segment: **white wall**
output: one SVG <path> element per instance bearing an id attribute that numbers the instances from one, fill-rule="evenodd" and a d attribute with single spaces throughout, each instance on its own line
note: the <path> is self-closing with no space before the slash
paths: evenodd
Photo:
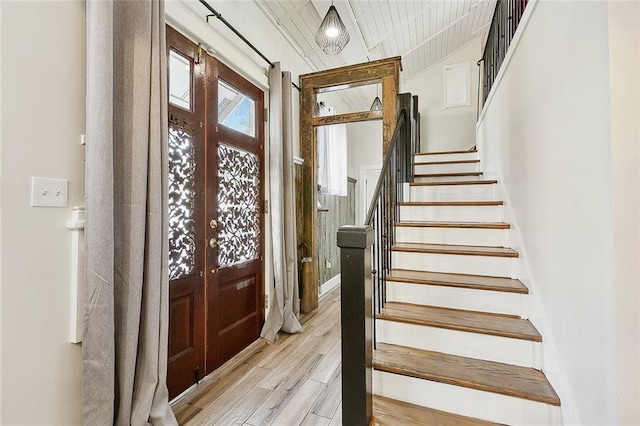
<path id="1" fill-rule="evenodd" d="M 356 187 L 356 224 L 363 224 L 365 212 L 362 187 L 364 177 L 362 173 L 363 167 L 376 165 L 381 166 L 383 161 L 382 154 L 382 121 L 367 121 L 347 124 L 348 161 L 348 175 L 358 180 Z"/>
<path id="2" fill-rule="evenodd" d="M 477 62 L 481 57 L 481 40 L 478 38 L 471 43 L 448 56 L 443 61 L 406 83 L 401 83 L 401 93 L 409 92 L 419 97 L 419 110 L 421 114 L 421 151 L 426 152 L 460 150 L 465 150 L 475 145 L 476 134 L 475 129 L 477 114 L 477 101 L 478 71 Z M 443 81 L 444 65 L 469 63 L 471 90 L 470 88 L 471 105 L 444 109 L 444 86 Z"/>
<path id="3" fill-rule="evenodd" d="M 640 103 L 640 3 L 633 1 L 608 3 L 611 104 L 612 192 L 613 212 L 614 275 L 616 298 L 616 334 L 619 424 L 640 424 L 640 352 L 640 311 L 638 307 L 640 298 L 638 286 L 640 280 L 638 263 L 640 258 L 640 218 L 639 205 L 640 183 L 639 179 Z"/>
<path id="4" fill-rule="evenodd" d="M 80 397 L 81 348 L 68 342 L 70 302 L 71 235 L 64 223 L 71 218 L 72 206 L 83 204 L 83 148 L 79 143 L 80 134 L 84 133 L 85 112 L 85 4 L 77 1 L 13 2 L 2 1 L 0 5 L 1 10 L 2 106 L 1 128 L 2 148 L 1 180 L 2 192 L 2 266 L 1 329 L 2 351 L 1 369 L 2 409 L 1 424 L 48 424 L 70 425 L 80 423 Z M 30 208 L 30 176 L 69 178 L 69 208 Z"/>
<path id="5" fill-rule="evenodd" d="M 478 126 L 478 143 L 484 170 L 500 180 L 514 230 L 514 246 L 523 256 L 519 277 L 531 288 L 535 304 L 531 319 L 544 335 L 544 370 L 561 397 L 565 424 L 617 424 L 621 418 L 620 406 L 637 406 L 637 365 L 639 357 L 637 343 L 616 340 L 637 333 L 637 327 L 625 322 L 637 315 L 637 234 L 637 167 L 637 98 L 636 94 L 635 141 L 619 121 L 617 107 L 634 102 L 621 95 L 629 87 L 609 87 L 629 64 L 629 51 L 618 55 L 609 70 L 609 26 L 606 2 L 540 2 L 529 3 L 527 17 L 517 30 L 522 36 L 516 44 L 502 78 L 494 86 Z M 616 386 L 619 375 L 634 373 L 623 387 Z M 636 256 L 619 263 L 614 256 L 629 251 Z M 614 235 L 614 229 L 633 231 L 633 236 Z M 632 24 L 620 18 L 614 25 L 624 25 L 627 32 Z M 637 75 L 637 61 L 635 74 L 624 73 L 627 83 Z M 635 177 L 635 183 L 626 181 L 627 176 Z M 611 132 L 620 127 L 619 136 Z M 624 157 L 635 153 L 635 159 Z M 616 347 L 624 352 L 616 355 Z M 615 303 L 625 299 L 623 306 Z"/>

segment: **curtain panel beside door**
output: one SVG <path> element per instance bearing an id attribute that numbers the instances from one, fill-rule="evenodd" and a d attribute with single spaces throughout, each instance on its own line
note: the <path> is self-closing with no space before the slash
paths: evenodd
<path id="1" fill-rule="evenodd" d="M 295 224 L 294 162 L 292 140 L 291 77 L 290 71 L 282 73 L 280 63 L 276 62 L 270 71 L 269 81 L 270 87 L 270 118 L 269 123 L 270 145 L 270 169 L 271 233 L 272 241 L 274 285 L 271 292 L 268 316 L 260 336 L 271 341 L 277 340 L 279 330 L 289 333 L 301 333 L 303 329 L 298 319 L 300 311 Z"/>
<path id="2" fill-rule="evenodd" d="M 86 277 L 83 342 L 83 422 L 87 425 L 177 425 L 169 404 L 166 379 L 168 324 L 167 223 L 167 91 L 164 4 L 162 0 L 129 2 L 89 0 L 87 4 L 87 131 L 85 190 L 86 222 L 85 233 Z"/>

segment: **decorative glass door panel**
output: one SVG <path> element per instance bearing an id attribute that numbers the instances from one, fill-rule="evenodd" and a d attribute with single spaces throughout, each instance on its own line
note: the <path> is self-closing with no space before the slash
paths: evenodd
<path id="1" fill-rule="evenodd" d="M 229 145 L 219 144 L 218 149 L 218 213 L 219 223 L 218 240 L 219 244 L 218 257 L 218 268 L 232 266 L 257 259 L 260 255 L 261 224 L 260 192 L 260 158 L 256 155 Z"/>
<path id="2" fill-rule="evenodd" d="M 196 190 L 196 164 L 194 138 L 194 129 L 187 123 L 180 123 L 172 116 L 169 125 L 168 153 L 169 157 L 169 196 L 168 200 L 169 212 L 169 279 L 174 280 L 194 274 L 196 265 L 196 233 L 195 214 L 196 204 L 195 200 Z"/>

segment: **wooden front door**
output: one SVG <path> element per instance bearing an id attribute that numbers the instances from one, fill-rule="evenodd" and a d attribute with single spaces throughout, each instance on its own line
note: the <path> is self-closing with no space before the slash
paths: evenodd
<path id="1" fill-rule="evenodd" d="M 201 50 L 196 45 L 168 26 L 167 37 L 169 91 L 169 314 L 168 383 L 170 398 L 174 397 L 225 362 L 258 338 L 264 315 L 262 302 L 264 289 L 263 270 L 264 237 L 263 214 L 263 92 Z"/>
<path id="2" fill-rule="evenodd" d="M 264 321 L 263 298 L 264 287 L 263 272 L 264 231 L 263 218 L 263 134 L 264 130 L 263 113 L 264 93 L 214 58 L 208 57 L 208 67 L 214 74 L 208 82 L 215 85 L 209 92 L 207 104 L 216 106 L 208 110 L 208 129 L 207 156 L 210 184 L 207 191 L 207 237 L 210 243 L 207 252 L 208 277 L 207 282 L 207 373 L 221 365 L 258 338 Z"/>

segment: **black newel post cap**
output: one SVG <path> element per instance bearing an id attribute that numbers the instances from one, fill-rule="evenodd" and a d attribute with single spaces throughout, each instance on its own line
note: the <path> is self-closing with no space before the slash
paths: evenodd
<path id="1" fill-rule="evenodd" d="M 352 225 L 344 225 L 339 228 L 337 235 L 337 245 L 341 248 L 357 248 L 364 249 L 372 245 L 374 241 L 374 231 L 372 227 L 368 225 L 364 226 Z"/>

